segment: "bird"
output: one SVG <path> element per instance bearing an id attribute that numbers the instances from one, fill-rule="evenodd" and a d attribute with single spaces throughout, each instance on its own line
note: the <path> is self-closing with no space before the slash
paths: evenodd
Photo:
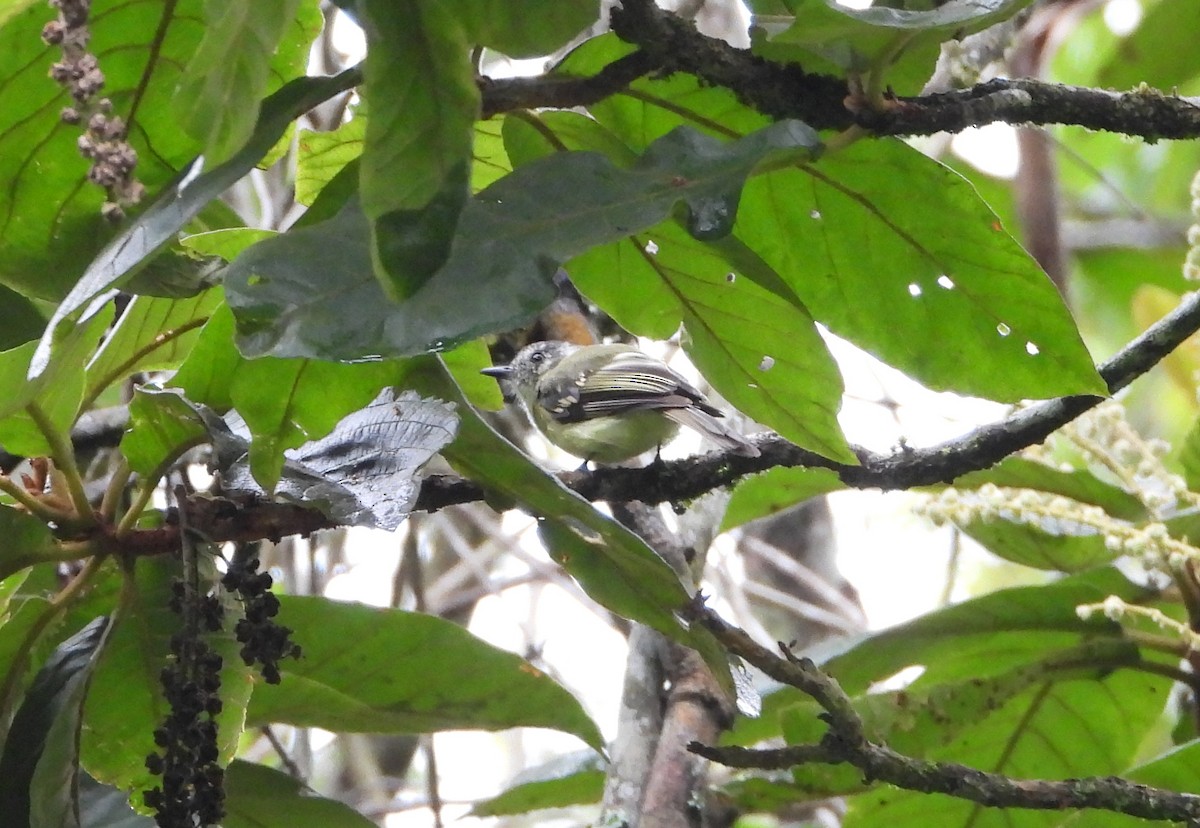
<path id="1" fill-rule="evenodd" d="M 619 463 L 668 443 L 684 424 L 722 448 L 740 456 L 753 457 L 761 453 L 755 445 L 723 422 L 724 412 L 708 403 L 702 394 L 668 365 L 626 344 L 577 345 L 553 339 L 530 344 L 517 353 L 510 363 L 483 369 L 481 373 L 499 379 L 507 400 L 518 399 L 538 429 L 551 443 L 586 461 L 607 464 Z"/>

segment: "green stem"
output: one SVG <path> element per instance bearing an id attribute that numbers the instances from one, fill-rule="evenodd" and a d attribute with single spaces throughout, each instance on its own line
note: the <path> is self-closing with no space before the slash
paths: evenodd
<path id="1" fill-rule="evenodd" d="M 118 465 L 113 472 L 102 499 L 99 511 L 102 520 L 107 524 L 113 521 L 126 485 L 131 477 L 132 471 L 126 459 L 122 456 Z"/>
<path id="2" fill-rule="evenodd" d="M 202 326 L 208 321 L 208 317 L 200 317 L 174 328 L 160 333 L 152 340 L 102 376 L 96 379 L 86 393 L 79 410 L 86 411 L 91 408 L 100 394 L 112 383 L 129 373 L 140 360 L 185 334 Z"/>
<path id="3" fill-rule="evenodd" d="M 207 442 L 207 435 L 199 435 L 177 446 L 173 452 L 162 460 L 149 476 L 144 479 L 136 497 L 128 510 L 122 517 L 116 529 L 115 536 L 119 540 L 128 535 L 133 529 L 138 519 L 150 501 L 160 481 L 178 459 L 181 456 L 192 448 Z"/>
<path id="4" fill-rule="evenodd" d="M 86 525 L 94 525 L 97 519 L 88 500 L 81 475 L 75 461 L 74 450 L 68 435 L 56 428 L 42 408 L 35 401 L 26 405 L 26 411 L 51 447 L 51 456 L 57 468 L 65 477 L 71 499 L 77 513 L 79 521 Z"/>

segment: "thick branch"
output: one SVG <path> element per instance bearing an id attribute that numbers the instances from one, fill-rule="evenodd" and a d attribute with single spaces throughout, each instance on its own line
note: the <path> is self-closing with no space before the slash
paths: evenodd
<path id="1" fill-rule="evenodd" d="M 627 1 L 612 12 L 612 27 L 620 37 L 638 46 L 640 51 L 620 59 L 592 78 L 576 79 L 550 78 L 488 80 L 482 85 L 484 114 L 488 116 L 519 108 L 586 106 L 617 92 L 643 74 L 685 72 L 711 85 L 728 89 L 746 105 L 775 119 L 796 118 L 818 129 L 844 129 L 856 125 L 880 135 L 924 135 L 1001 122 L 1016 124 L 1066 124 L 1142 137 L 1148 140 L 1194 138 L 1200 136 L 1200 99 L 1178 97 L 1147 88 L 1123 93 L 1027 80 L 994 79 L 967 89 L 913 97 L 896 97 L 874 104 L 853 93 L 843 78 L 805 72 L 799 65 L 773 62 L 696 31 L 692 24 L 645 2 Z"/>
<path id="2" fill-rule="evenodd" d="M 1200 822 L 1200 797 L 1132 783 L 1117 777 L 1092 777 L 1060 781 L 1016 779 L 954 763 L 932 762 L 906 756 L 866 738 L 863 723 L 840 685 L 807 658 L 796 658 L 785 649 L 782 658 L 753 641 L 745 632 L 723 621 L 717 614 L 697 603 L 689 610 L 692 619 L 704 625 L 728 649 L 772 677 L 810 695 L 824 710 L 829 729 L 819 744 L 794 746 L 772 750 L 712 747 L 693 742 L 688 748 L 711 760 L 737 768 L 782 769 L 804 763 L 851 764 L 861 769 L 866 779 L 886 782 L 913 791 L 948 794 L 992 807 L 1015 807 L 1033 809 L 1096 808 L 1155 820 L 1187 820 L 1191 825 Z"/>
<path id="3" fill-rule="evenodd" d="M 993 807 L 1052 810 L 1073 809 L 1102 809 L 1147 819 L 1197 822 L 1200 818 L 1200 797 L 1137 784 L 1118 777 L 1090 777 L 1061 781 L 1013 778 L 954 763 L 933 762 L 904 756 L 884 746 L 868 742 L 860 746 L 851 746 L 828 736 L 819 744 L 796 746 L 773 750 L 754 750 L 734 747 L 718 748 L 692 743 L 688 748 L 708 759 L 734 768 L 783 769 L 809 762 L 832 764 L 848 763 L 860 768 L 869 779 L 924 793 L 942 793 Z"/>

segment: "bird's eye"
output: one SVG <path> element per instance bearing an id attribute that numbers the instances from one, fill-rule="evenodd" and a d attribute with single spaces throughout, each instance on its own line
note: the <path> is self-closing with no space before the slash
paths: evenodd
<path id="1" fill-rule="evenodd" d="M 538 364 L 544 361 L 546 356 L 545 352 L 538 351 L 531 354 L 530 359 L 534 364 Z"/>

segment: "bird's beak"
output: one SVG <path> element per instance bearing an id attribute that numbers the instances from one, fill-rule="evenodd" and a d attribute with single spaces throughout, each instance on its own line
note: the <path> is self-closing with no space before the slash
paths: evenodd
<path id="1" fill-rule="evenodd" d="M 512 369 L 511 365 L 500 365 L 482 369 L 479 373 L 499 379 L 505 379 L 511 377 L 512 373 Z"/>

